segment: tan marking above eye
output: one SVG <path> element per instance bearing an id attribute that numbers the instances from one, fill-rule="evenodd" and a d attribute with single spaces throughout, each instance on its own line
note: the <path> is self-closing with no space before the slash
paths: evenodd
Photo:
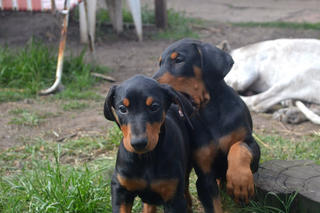
<path id="1" fill-rule="evenodd" d="M 172 60 L 177 58 L 178 54 L 177 52 L 173 52 L 170 57 L 171 57 Z"/>
<path id="2" fill-rule="evenodd" d="M 173 179 L 169 180 L 159 180 L 152 182 L 150 187 L 152 191 L 156 192 L 157 193 L 162 197 L 164 201 L 167 201 L 171 199 L 175 194 L 177 189 L 178 183 L 179 182 L 178 179 Z"/>
<path id="3" fill-rule="evenodd" d="M 151 105 L 153 102 L 153 98 L 152 97 L 148 97 L 146 101 L 146 105 L 148 106 L 152 106 Z"/>
<path id="4" fill-rule="evenodd" d="M 122 100 L 124 101 L 123 102 L 124 106 L 128 107 L 130 103 L 130 101 L 126 98 Z"/>
<path id="5" fill-rule="evenodd" d="M 121 186 L 125 187 L 128 191 L 132 191 L 141 190 L 147 187 L 147 182 L 145 180 L 136 178 L 126 178 L 122 176 L 119 174 L 117 174 L 117 178 Z"/>
<path id="6" fill-rule="evenodd" d="M 161 62 L 162 58 L 160 55 L 159 60 L 159 64 Z"/>

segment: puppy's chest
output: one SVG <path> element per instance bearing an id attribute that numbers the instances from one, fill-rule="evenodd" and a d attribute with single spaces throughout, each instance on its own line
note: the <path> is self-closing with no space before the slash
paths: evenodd
<path id="1" fill-rule="evenodd" d="M 193 148 L 192 150 L 204 151 L 212 153 L 216 153 L 221 152 L 226 154 L 232 145 L 237 142 L 243 141 L 248 133 L 246 128 L 240 125 L 223 125 L 222 123 L 208 122 L 204 122 L 199 125 L 193 125 L 196 127 L 194 132 L 192 134 L 191 144 Z"/>
<path id="2" fill-rule="evenodd" d="M 150 178 L 139 175 L 131 177 L 127 177 L 123 175 L 119 174 L 117 174 L 117 178 L 119 182 L 119 184 L 127 190 L 131 192 L 135 192 L 137 194 L 142 198 L 148 199 L 149 198 L 153 197 L 153 199 L 156 198 L 160 199 L 164 201 L 167 201 L 172 198 L 175 194 L 179 183 L 179 179 L 177 177 L 167 178 L 160 178 L 154 177 Z"/>

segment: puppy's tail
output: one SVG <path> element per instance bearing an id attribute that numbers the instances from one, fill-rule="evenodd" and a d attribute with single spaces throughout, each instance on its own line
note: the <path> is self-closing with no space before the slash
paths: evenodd
<path id="1" fill-rule="evenodd" d="M 296 105 L 300 110 L 309 120 L 315 124 L 320 125 L 320 116 L 315 113 L 308 108 L 300 101 L 296 101 L 295 103 Z"/>

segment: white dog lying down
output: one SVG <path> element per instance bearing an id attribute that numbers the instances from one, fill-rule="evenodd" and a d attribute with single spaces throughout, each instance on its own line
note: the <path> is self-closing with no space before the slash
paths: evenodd
<path id="1" fill-rule="evenodd" d="M 320 41 L 316 39 L 278 39 L 276 40 L 264 41 L 232 50 L 226 40 L 217 46 L 230 53 L 235 63 L 232 69 L 225 78 L 225 81 L 238 92 L 251 91 L 258 94 L 246 97 L 241 96 L 251 111 L 264 112 L 274 105 L 282 101 L 290 100 L 297 100 L 296 105 L 303 114 L 310 120 L 315 123 L 320 125 L 320 117 L 304 105 L 301 101 L 304 101 L 316 104 L 320 104 Z M 301 121 L 296 118 L 291 118 L 291 122 L 296 123 Z"/>

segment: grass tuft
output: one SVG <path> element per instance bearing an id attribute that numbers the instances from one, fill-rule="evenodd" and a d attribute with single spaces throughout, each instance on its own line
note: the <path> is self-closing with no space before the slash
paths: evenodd
<path id="1" fill-rule="evenodd" d="M 87 103 L 83 103 L 78 101 L 72 101 L 62 104 L 62 109 L 65 111 L 78 110 L 85 109 L 89 106 L 88 105 Z"/>
<path id="2" fill-rule="evenodd" d="M 23 126 L 37 126 L 39 122 L 40 118 L 33 110 L 33 112 L 29 112 L 26 110 L 22 110 L 20 109 L 16 116 L 18 117 L 13 117 L 9 123 L 10 124 L 17 124 Z"/>
<path id="3" fill-rule="evenodd" d="M 57 49 L 31 39 L 24 48 L 19 48 L 15 50 L 10 49 L 8 46 L 0 47 L 0 87 L 1 91 L 0 96 L 0 102 L 20 100 L 26 98 L 35 97 L 40 90 L 50 87 L 54 81 L 56 72 L 57 60 L 55 53 L 59 53 Z M 71 51 L 70 56 L 65 56 L 64 61 L 62 83 L 66 88 L 66 94 L 58 96 L 61 98 L 82 98 L 83 96 L 82 92 L 91 89 L 93 84 L 98 80 L 90 75 L 91 65 L 84 63 L 84 58 L 85 50 L 75 57 Z M 93 71 L 103 73 L 110 71 L 110 69 L 106 67 L 102 67 L 96 66 Z M 92 94 L 84 96 L 89 98 Z"/>

